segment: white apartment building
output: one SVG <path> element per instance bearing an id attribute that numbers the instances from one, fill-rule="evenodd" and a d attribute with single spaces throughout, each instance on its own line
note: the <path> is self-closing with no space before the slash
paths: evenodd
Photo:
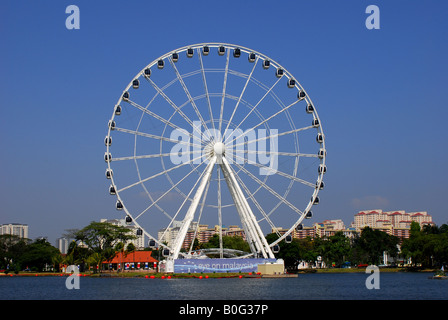
<path id="1" fill-rule="evenodd" d="M 24 224 L 12 223 L 8 224 L 4 224 L 0 225 L 0 235 L 4 235 L 8 234 L 11 235 L 15 235 L 21 238 L 28 238 L 28 225 Z"/>
<path id="2" fill-rule="evenodd" d="M 383 229 L 402 229 L 410 228 L 410 224 L 414 221 L 419 223 L 421 226 L 425 224 L 433 224 L 432 217 L 426 212 L 417 212 L 407 213 L 403 210 L 395 211 L 383 212 L 380 208 L 375 210 L 359 211 L 354 217 L 354 221 L 351 226 L 357 230 L 361 230 L 367 226 L 372 228 Z"/>

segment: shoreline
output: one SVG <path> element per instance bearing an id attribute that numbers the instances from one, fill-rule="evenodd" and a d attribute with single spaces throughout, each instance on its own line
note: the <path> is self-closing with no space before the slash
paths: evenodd
<path id="1" fill-rule="evenodd" d="M 188 278 L 197 279 L 220 278 L 294 278 L 299 277 L 304 274 L 319 273 L 332 273 L 336 274 L 341 273 L 365 273 L 365 268 L 328 268 L 326 269 L 304 269 L 300 270 L 296 273 L 288 273 L 276 275 L 249 273 L 175 273 L 171 274 L 167 273 L 160 273 L 148 271 L 131 271 L 119 272 L 121 273 L 107 271 L 99 273 L 87 272 L 79 273 L 79 277 L 112 278 L 131 278 L 172 279 Z M 37 277 L 48 276 L 59 277 L 63 276 L 67 277 L 71 275 L 70 273 L 52 272 L 21 272 L 17 273 L 11 272 L 9 273 L 0 273 L 0 277 Z M 420 273 L 436 273 L 436 269 L 395 268 L 389 268 L 385 267 L 380 269 L 381 272 L 395 273 L 399 272 Z"/>

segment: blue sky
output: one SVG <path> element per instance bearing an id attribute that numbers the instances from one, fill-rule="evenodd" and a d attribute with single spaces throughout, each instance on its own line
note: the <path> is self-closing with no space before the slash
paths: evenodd
<path id="1" fill-rule="evenodd" d="M 208 42 L 234 43 L 257 50 L 278 61 L 297 77 L 317 106 L 325 133 L 328 152 L 326 182 L 313 222 L 341 218 L 348 225 L 357 211 L 369 209 L 427 211 L 438 225 L 448 222 L 445 202 L 447 174 L 445 167 L 447 155 L 445 121 L 448 115 L 445 88 L 448 83 L 448 23 L 446 19 L 448 4 L 442 1 L 251 1 L 81 1 L 8 1 L 0 3 L 0 31 L 2 42 L 0 54 L 1 85 L 0 148 L 0 223 L 27 223 L 30 228 L 30 237 L 47 236 L 52 242 L 69 228 L 81 228 L 93 220 L 116 217 L 116 212 L 107 191 L 108 183 L 104 178 L 104 137 L 113 106 L 124 88 L 141 68 L 164 53 L 189 44 Z M 365 27 L 366 7 L 375 3 L 380 9 L 380 30 L 369 30 Z M 72 3 L 80 8 L 80 30 L 67 30 L 65 8 Z"/>

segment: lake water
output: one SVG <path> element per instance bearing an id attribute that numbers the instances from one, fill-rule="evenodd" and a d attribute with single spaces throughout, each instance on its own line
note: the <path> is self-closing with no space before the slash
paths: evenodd
<path id="1" fill-rule="evenodd" d="M 80 277 L 80 289 L 67 289 L 65 284 L 67 277 L 34 277 L 6 276 L 0 277 L 0 300 L 404 300 L 448 300 L 448 280 L 431 280 L 427 278 L 433 274 L 421 273 L 380 273 L 379 289 L 367 289 L 366 280 L 369 275 L 362 273 L 318 274 L 302 274 L 295 278 L 265 279 L 257 278 L 190 279 L 113 278 L 100 278 Z"/>

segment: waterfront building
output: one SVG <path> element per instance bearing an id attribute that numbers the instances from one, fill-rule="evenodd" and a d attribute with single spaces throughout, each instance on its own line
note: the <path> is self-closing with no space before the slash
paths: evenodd
<path id="1" fill-rule="evenodd" d="M 11 223 L 7 224 L 4 224 L 0 225 L 0 235 L 4 235 L 8 234 L 11 235 L 15 235 L 21 238 L 28 238 L 28 225 L 26 224 Z"/>
<path id="2" fill-rule="evenodd" d="M 157 269 L 158 260 L 152 256 L 152 251 L 132 251 L 134 252 L 127 253 L 117 252 L 113 259 L 110 261 L 105 261 L 102 263 L 107 265 L 107 269 L 112 270 L 120 270 L 124 271 L 129 270 L 152 270 L 156 271 Z"/>

